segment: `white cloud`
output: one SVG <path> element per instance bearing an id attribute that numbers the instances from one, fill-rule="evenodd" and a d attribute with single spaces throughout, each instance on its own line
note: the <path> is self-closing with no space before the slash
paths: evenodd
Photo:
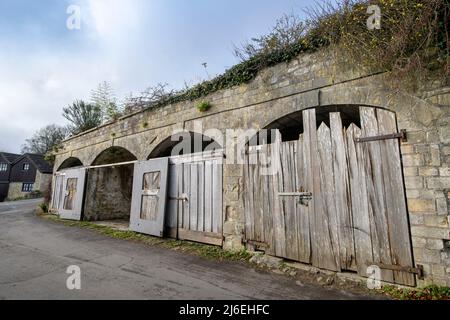
<path id="1" fill-rule="evenodd" d="M 97 36 L 105 40 L 118 39 L 125 35 L 130 35 L 129 32 L 136 29 L 138 27 L 141 20 L 141 14 L 150 2 L 123 0 L 87 0 L 85 7 L 87 10 L 85 17 L 87 20 L 87 25 L 95 30 Z"/>

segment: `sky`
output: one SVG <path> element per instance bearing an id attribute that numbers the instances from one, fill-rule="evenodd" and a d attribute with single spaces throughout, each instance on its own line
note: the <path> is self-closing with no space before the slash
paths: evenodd
<path id="1" fill-rule="evenodd" d="M 39 0 L 0 0 L 0 151 L 19 153 L 22 145 L 37 130 L 49 124 L 67 125 L 66 120 L 62 116 L 62 109 L 77 99 L 89 100 L 91 91 L 102 81 L 110 82 L 119 100 L 132 93 L 138 94 L 150 86 L 166 82 L 173 89 L 183 88 L 185 83 L 192 84 L 221 73 L 238 62 L 233 53 L 234 44 L 238 45 L 253 37 L 268 33 L 276 21 L 285 13 L 304 15 L 304 10 L 314 4 L 314 0 Z M 80 8 L 80 28 L 67 28 L 67 22 L 74 22 L 72 8 Z M 207 70 L 201 65 L 207 62 Z"/>

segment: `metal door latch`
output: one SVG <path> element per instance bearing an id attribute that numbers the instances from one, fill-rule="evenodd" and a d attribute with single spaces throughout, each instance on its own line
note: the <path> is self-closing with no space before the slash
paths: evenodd
<path id="1" fill-rule="evenodd" d="M 303 189 L 302 187 L 298 192 L 281 192 L 277 194 L 281 197 L 299 197 L 298 202 L 303 205 L 308 206 L 308 201 L 312 200 L 312 193 L 310 192 L 304 192 Z"/>
<path id="2" fill-rule="evenodd" d="M 186 202 L 190 201 L 188 199 L 188 195 L 185 193 L 184 193 L 179 197 L 170 197 L 170 200 L 176 200 Z"/>

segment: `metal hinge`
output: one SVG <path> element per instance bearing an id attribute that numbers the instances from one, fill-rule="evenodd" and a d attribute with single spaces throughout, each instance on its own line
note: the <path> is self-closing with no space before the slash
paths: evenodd
<path id="1" fill-rule="evenodd" d="M 417 265 L 417 267 L 416 268 L 412 267 L 400 266 L 396 265 L 392 265 L 377 263 L 373 263 L 371 262 L 367 264 L 369 265 L 373 265 L 377 266 L 382 269 L 385 269 L 395 271 L 405 272 L 415 274 L 418 276 L 418 279 L 423 280 L 424 278 L 424 269 L 422 265 Z"/>
<path id="2" fill-rule="evenodd" d="M 406 130 L 404 129 L 403 129 L 398 133 L 384 135 L 376 136 L 369 137 L 355 138 L 355 142 L 359 142 L 357 143 L 363 142 L 367 142 L 383 140 L 394 139 L 400 139 L 402 143 L 403 142 L 407 142 Z"/>

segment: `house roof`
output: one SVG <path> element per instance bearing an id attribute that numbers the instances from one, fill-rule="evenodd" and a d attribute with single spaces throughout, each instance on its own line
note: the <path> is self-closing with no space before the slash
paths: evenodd
<path id="1" fill-rule="evenodd" d="M 50 163 L 45 160 L 44 156 L 40 154 L 36 154 L 26 153 L 15 160 L 14 163 L 16 163 L 23 159 L 23 158 L 27 158 L 33 164 L 34 164 L 38 171 L 45 174 L 49 174 L 53 173 L 53 167 Z"/>
<path id="2" fill-rule="evenodd" d="M 11 164 L 17 160 L 17 159 L 21 157 L 21 155 L 17 154 L 2 152 L 0 152 L 0 156 L 1 156 L 10 164 Z"/>

